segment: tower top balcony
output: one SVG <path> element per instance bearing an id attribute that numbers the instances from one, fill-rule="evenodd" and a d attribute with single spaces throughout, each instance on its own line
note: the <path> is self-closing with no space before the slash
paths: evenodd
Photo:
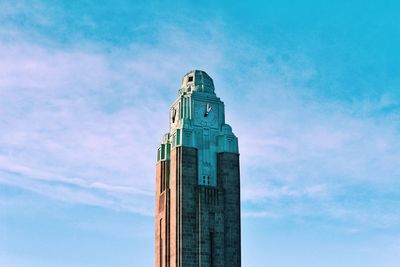
<path id="1" fill-rule="evenodd" d="M 206 72 L 199 70 L 192 70 L 185 75 L 182 80 L 182 84 L 180 89 L 179 92 L 180 95 L 190 94 L 193 92 L 198 92 L 210 94 L 215 95 L 215 91 L 214 84 L 212 79 Z"/>

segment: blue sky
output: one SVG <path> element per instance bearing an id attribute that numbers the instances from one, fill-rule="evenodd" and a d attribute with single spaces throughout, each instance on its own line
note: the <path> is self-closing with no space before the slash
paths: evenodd
<path id="1" fill-rule="evenodd" d="M 398 16 L 399 4 L 394 1 L 248 1 L 241 3 L 222 1 L 145 1 L 9 1 L 0 2 L 0 267 L 60 267 L 153 266 L 153 220 L 156 147 L 168 128 L 168 107 L 176 97 L 182 76 L 192 69 L 204 69 L 214 80 L 217 93 L 225 103 L 227 121 L 239 138 L 241 156 L 242 202 L 242 255 L 243 267 L 400 267 L 400 241 L 400 22 Z"/>

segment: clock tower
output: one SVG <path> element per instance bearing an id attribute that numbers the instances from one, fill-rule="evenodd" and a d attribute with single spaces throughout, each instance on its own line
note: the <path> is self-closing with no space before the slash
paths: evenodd
<path id="1" fill-rule="evenodd" d="M 156 250 L 155 267 L 241 267 L 240 208 L 240 183 L 238 141 L 231 128 L 225 121 L 224 103 L 216 95 L 213 81 L 206 72 L 198 70 L 194 70 L 186 74 L 183 78 L 178 97 L 172 105 L 169 112 L 170 130 L 164 137 L 157 151 L 156 179 L 155 244 Z"/>

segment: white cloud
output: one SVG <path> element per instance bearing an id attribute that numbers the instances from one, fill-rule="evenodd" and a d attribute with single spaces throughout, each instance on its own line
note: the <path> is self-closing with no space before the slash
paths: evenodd
<path id="1" fill-rule="evenodd" d="M 394 216 L 389 220 L 392 226 L 396 220 L 395 210 L 381 211 L 377 208 L 372 215 L 368 215 L 368 206 L 358 207 L 364 201 L 352 198 L 348 206 L 337 196 L 357 194 L 366 188 L 377 194 L 389 192 L 398 185 L 400 149 L 398 121 L 376 113 L 384 107 L 398 105 L 398 100 L 384 93 L 377 103 L 366 103 L 365 98 L 353 103 L 333 101 L 320 97 L 310 82 L 318 73 L 318 67 L 305 55 L 289 53 L 270 48 L 262 50 L 237 37 L 233 46 L 222 25 L 209 23 L 204 33 L 194 35 L 184 29 L 166 24 L 157 29 L 155 43 L 135 43 L 119 49 L 111 49 L 100 43 L 80 44 L 78 39 L 73 47 L 55 44 L 48 40 L 34 41 L 19 35 L 18 42 L 0 42 L 0 116 L 0 169 L 8 174 L 1 181 L 61 200 L 131 210 L 147 214 L 152 214 L 155 167 L 155 149 L 167 127 L 168 106 L 175 98 L 181 77 L 192 68 L 204 69 L 214 78 L 218 94 L 226 104 L 227 120 L 239 137 L 241 156 L 243 199 L 247 216 L 310 216 L 310 208 L 320 207 L 321 216 L 350 220 L 356 216 L 362 222 L 379 215 Z M 378 197 L 375 202 L 390 205 L 384 197 Z"/>
<path id="2" fill-rule="evenodd" d="M 328 194 L 327 190 L 324 185 L 319 184 L 297 188 L 292 188 L 287 185 L 281 186 L 275 186 L 264 184 L 246 184 L 242 191 L 242 201 L 259 202 L 264 202 L 268 200 L 280 199 L 289 197 L 290 198 L 320 198 Z"/>
<path id="3" fill-rule="evenodd" d="M 17 43 L 0 42 L 0 70 L 0 112 L 2 119 L 0 123 L 0 159 L 1 183 L 17 186 L 60 200 L 139 212 L 147 215 L 153 213 L 153 197 L 156 148 L 163 135 L 168 129 L 167 120 L 169 103 L 176 97 L 182 72 L 192 69 L 194 65 L 202 65 L 203 60 L 208 63 L 218 61 L 215 49 L 207 49 L 193 40 L 191 44 L 202 56 L 188 63 L 186 59 L 192 55 L 191 49 L 180 49 L 180 43 L 169 43 L 178 38 L 165 35 L 162 43 L 156 47 L 145 44 L 135 44 L 123 50 L 107 52 L 95 44 L 65 48 L 55 45 L 47 46 L 22 40 Z M 182 33 L 181 38 L 186 39 L 186 33 Z"/>

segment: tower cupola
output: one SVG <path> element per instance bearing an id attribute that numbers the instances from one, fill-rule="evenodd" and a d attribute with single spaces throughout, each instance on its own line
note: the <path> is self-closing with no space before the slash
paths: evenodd
<path id="1" fill-rule="evenodd" d="M 215 95 L 215 91 L 214 84 L 212 79 L 206 72 L 199 70 L 192 70 L 185 75 L 182 80 L 182 84 L 180 89 L 179 91 L 180 95 L 190 94 L 194 91 L 199 92 L 211 94 Z"/>

